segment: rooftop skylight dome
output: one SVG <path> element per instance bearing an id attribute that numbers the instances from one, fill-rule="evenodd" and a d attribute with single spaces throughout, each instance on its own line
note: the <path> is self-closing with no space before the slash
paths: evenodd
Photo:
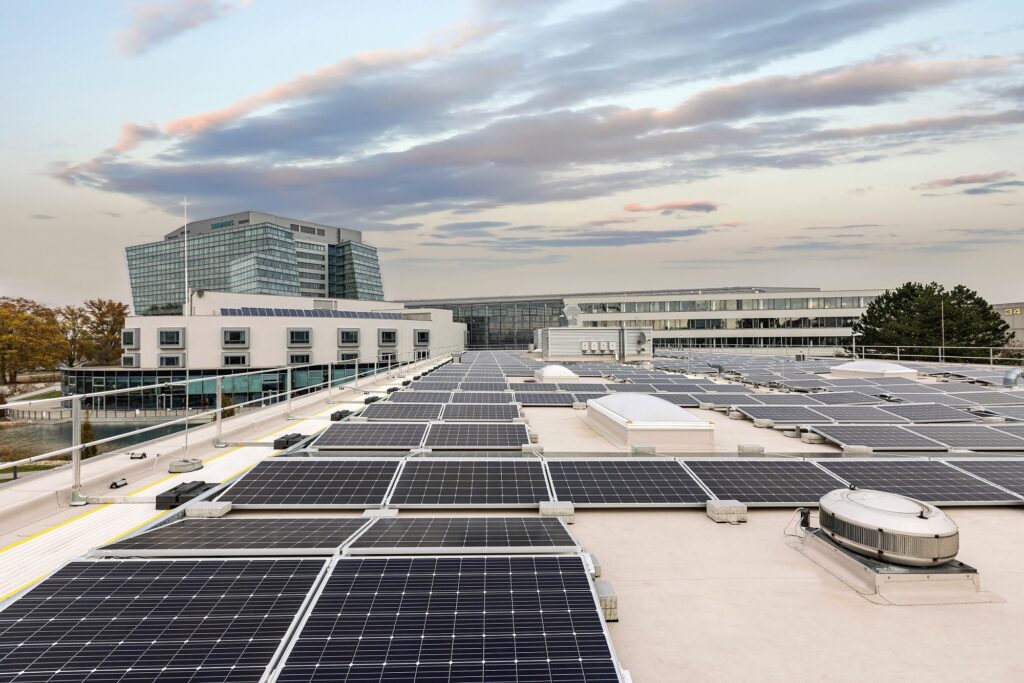
<path id="1" fill-rule="evenodd" d="M 858 377 L 862 378 L 895 377 L 915 379 L 918 374 L 916 370 L 895 363 L 871 360 L 856 360 L 833 367 L 830 373 L 835 377 Z"/>
<path id="2" fill-rule="evenodd" d="M 639 447 L 653 448 L 660 452 L 692 452 L 710 449 L 714 443 L 714 425 L 707 421 L 661 398 L 647 394 L 630 392 L 612 394 L 587 401 L 587 416 L 590 423 L 597 431 L 614 443 L 629 448 Z"/>
<path id="3" fill-rule="evenodd" d="M 579 376 L 568 368 L 562 365 L 553 364 L 542 367 L 534 372 L 534 377 L 537 382 L 549 382 L 566 383 L 579 382 Z"/>

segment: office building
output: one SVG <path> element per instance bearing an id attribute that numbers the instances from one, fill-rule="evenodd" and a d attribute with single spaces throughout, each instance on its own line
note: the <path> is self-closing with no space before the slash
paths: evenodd
<path id="1" fill-rule="evenodd" d="M 1015 302 L 1011 303 L 995 304 L 993 307 L 1008 325 L 1018 341 L 1024 341 L 1024 302 Z"/>
<path id="2" fill-rule="evenodd" d="M 241 293 L 383 301 L 383 289 L 376 249 L 362 242 L 362 232 L 252 211 L 247 211 L 188 223 L 188 263 L 189 289 Z M 181 314 L 185 288 L 184 250 L 186 230 L 184 226 L 167 234 L 162 241 L 127 247 L 126 254 L 135 315 Z"/>
<path id="3" fill-rule="evenodd" d="M 575 305 L 581 310 L 576 323 L 585 327 L 651 328 L 656 348 L 764 346 L 773 347 L 838 346 L 850 344 L 853 324 L 872 300 L 885 290 L 863 290 L 824 291 L 815 288 L 757 287 L 724 288 L 568 294 L 527 297 L 488 297 L 406 301 L 410 305 L 451 309 L 455 320 L 467 324 L 468 344 L 471 348 L 523 348 L 534 342 L 532 330 L 568 324 L 562 312 L 566 306 Z"/>
<path id="4" fill-rule="evenodd" d="M 371 371 L 464 349 L 465 325 L 453 322 L 451 311 L 439 309 L 412 309 L 396 303 L 211 292 L 193 298 L 192 315 L 129 316 L 122 334 L 123 354 L 119 368 L 76 367 L 62 369 L 62 390 L 67 394 L 93 392 L 183 380 L 189 378 L 225 376 L 223 391 L 233 403 L 273 397 L 285 387 L 287 371 L 280 368 L 293 365 L 292 380 L 294 388 L 322 386 L 329 371 L 338 381 Z M 90 402 L 89 408 L 101 409 L 178 409 L 184 406 L 185 388 L 178 385 L 161 393 L 125 394 Z M 213 382 L 192 385 L 188 402 L 194 407 L 212 404 L 216 399 Z M 264 373 L 230 379 L 231 375 L 266 369 Z"/>

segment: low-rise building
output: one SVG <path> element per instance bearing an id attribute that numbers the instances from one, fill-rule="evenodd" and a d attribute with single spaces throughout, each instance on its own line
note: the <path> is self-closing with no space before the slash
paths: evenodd
<path id="1" fill-rule="evenodd" d="M 293 365 L 292 382 L 295 388 L 322 385 L 330 371 L 335 379 L 351 378 L 357 370 L 364 372 L 465 349 L 465 325 L 453 322 L 451 310 L 410 308 L 398 303 L 208 292 L 192 296 L 191 315 L 129 316 L 122 334 L 123 354 L 119 368 L 65 368 L 62 372 L 62 388 L 65 393 L 81 393 L 184 380 L 188 371 L 189 378 L 228 376 L 263 370 L 268 371 L 224 381 L 224 391 L 234 403 L 275 395 L 285 386 L 287 371 L 279 368 Z M 183 408 L 186 389 L 180 385 L 158 395 L 149 391 L 145 396 L 119 395 L 92 407 L 110 409 Z M 194 385 L 188 403 L 195 407 L 211 404 L 215 399 L 214 382 Z"/>

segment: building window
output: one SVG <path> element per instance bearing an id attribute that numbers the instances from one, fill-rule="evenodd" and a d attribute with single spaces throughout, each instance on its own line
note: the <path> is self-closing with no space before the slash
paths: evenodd
<path id="1" fill-rule="evenodd" d="M 183 348 L 184 344 L 184 330 L 181 328 L 160 328 L 158 331 L 158 343 L 161 348 Z"/>
<path id="2" fill-rule="evenodd" d="M 132 368 L 138 367 L 139 363 L 139 354 L 124 354 L 121 358 L 121 367 Z"/>
<path id="3" fill-rule="evenodd" d="M 385 351 L 379 352 L 378 361 L 380 363 L 389 366 L 393 365 L 397 363 L 397 356 L 395 352 Z"/>
<path id="4" fill-rule="evenodd" d="M 417 349 L 415 352 L 415 359 L 418 360 L 426 359 L 430 357 L 430 351 L 427 349 Z"/>
<path id="5" fill-rule="evenodd" d="M 288 328 L 287 332 L 288 348 L 306 348 L 311 347 L 312 343 L 311 339 L 312 333 L 310 328 Z"/>
<path id="6" fill-rule="evenodd" d="M 237 353 L 235 354 L 222 354 L 222 365 L 225 367 L 248 367 L 249 363 L 249 353 Z"/>
<path id="7" fill-rule="evenodd" d="M 130 349 L 137 349 L 139 346 L 139 330 L 136 328 L 131 328 L 129 329 L 124 329 L 121 335 L 122 347 Z"/>
<path id="8" fill-rule="evenodd" d="M 395 329 L 378 329 L 378 346 L 397 346 L 397 337 L 398 331 Z"/>
<path id="9" fill-rule="evenodd" d="M 359 353 L 345 352 L 338 352 L 338 362 L 354 362 L 358 361 Z"/>
<path id="10" fill-rule="evenodd" d="M 160 354 L 158 357 L 158 366 L 162 368 L 174 368 L 183 366 L 183 354 Z"/>
<path id="11" fill-rule="evenodd" d="M 428 330 L 417 329 L 415 332 L 415 346 L 426 346 L 430 344 L 430 331 Z"/>
<path id="12" fill-rule="evenodd" d="M 307 353 L 289 353 L 288 360 L 289 365 L 305 365 L 311 363 L 311 354 Z"/>
<path id="13" fill-rule="evenodd" d="M 249 328 L 222 328 L 222 346 L 226 348 L 248 348 L 249 344 Z"/>
<path id="14" fill-rule="evenodd" d="M 338 347 L 358 346 L 360 340 L 359 329 L 338 329 Z"/>

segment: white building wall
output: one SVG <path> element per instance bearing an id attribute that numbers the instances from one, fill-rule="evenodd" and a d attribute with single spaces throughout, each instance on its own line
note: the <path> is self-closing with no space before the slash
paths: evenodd
<path id="1" fill-rule="evenodd" d="M 222 293 L 211 293 L 192 302 L 196 313 L 185 320 L 185 316 L 131 316 L 126 321 L 125 330 L 137 330 L 137 340 L 133 347 L 125 347 L 125 354 L 134 355 L 135 367 L 150 369 L 161 367 L 160 356 L 187 353 L 190 367 L 208 369 L 230 367 L 268 368 L 289 364 L 290 354 L 309 354 L 309 363 L 322 364 L 339 361 L 339 354 L 358 354 L 358 359 L 371 361 L 383 352 L 397 354 L 397 361 L 413 360 L 416 351 L 427 351 L 435 355 L 464 350 L 466 325 L 453 322 L 451 311 L 439 309 L 403 309 L 401 305 L 378 302 L 338 300 L 339 310 L 384 310 L 405 315 L 413 319 L 338 318 L 256 315 L 247 316 L 221 315 L 221 308 L 260 307 L 310 309 L 311 299 L 299 297 L 272 297 Z M 160 346 L 159 335 L 161 329 L 185 329 L 184 349 Z M 229 329 L 245 329 L 248 343 L 244 346 L 225 346 L 223 332 Z M 289 329 L 308 329 L 311 334 L 310 346 L 289 346 Z M 339 333 L 341 329 L 359 331 L 359 345 L 339 345 Z M 248 362 L 245 366 L 223 364 L 223 354 L 248 354 Z M 396 330 L 397 336 L 395 345 L 379 345 L 380 330 Z M 418 330 L 429 331 L 429 344 L 416 344 Z"/>

